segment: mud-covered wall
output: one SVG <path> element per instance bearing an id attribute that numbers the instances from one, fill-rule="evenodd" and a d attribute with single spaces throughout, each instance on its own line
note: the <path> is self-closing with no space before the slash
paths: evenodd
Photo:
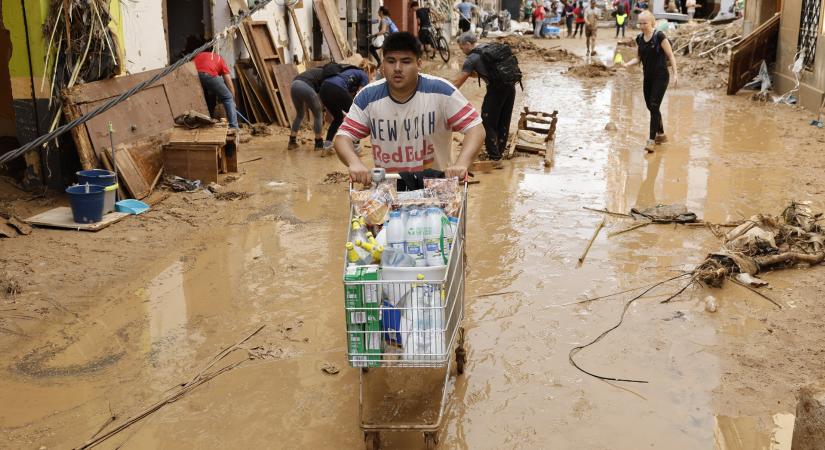
<path id="1" fill-rule="evenodd" d="M 776 80 L 775 90 L 782 94 L 794 88 L 796 81 L 795 74 L 791 71 L 796 55 L 799 36 L 802 0 L 784 0 L 781 17 L 775 74 Z M 819 34 L 817 40 L 815 61 L 813 70 L 803 70 L 800 79 L 799 91 L 796 95 L 801 105 L 812 111 L 818 111 L 825 94 L 825 36 L 823 32 L 822 25 L 825 18 L 825 8 L 823 8 L 820 19 Z"/>

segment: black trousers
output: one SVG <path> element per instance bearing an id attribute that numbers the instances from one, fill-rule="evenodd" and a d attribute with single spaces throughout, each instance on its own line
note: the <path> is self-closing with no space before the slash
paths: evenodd
<path id="1" fill-rule="evenodd" d="M 379 48 L 376 47 L 372 45 L 369 45 L 369 51 L 370 53 L 376 60 L 377 65 L 380 66 L 381 64 L 381 59 L 378 52 Z"/>
<path id="2" fill-rule="evenodd" d="M 574 38 L 578 33 L 579 37 L 583 35 L 585 30 L 584 29 L 585 24 L 583 23 L 576 23 L 575 30 L 573 34 Z"/>
<path id="3" fill-rule="evenodd" d="M 463 17 L 461 17 L 460 16 L 458 25 L 462 33 L 470 31 L 471 25 L 470 21 Z"/>
<path id="4" fill-rule="evenodd" d="M 660 108 L 661 104 L 669 83 L 669 74 L 665 68 L 663 73 L 644 74 L 643 85 L 643 89 L 645 101 L 647 108 L 650 112 L 650 118 L 649 139 L 655 139 L 657 133 L 664 134 L 662 114 L 661 116 Z"/>
<path id="5" fill-rule="evenodd" d="M 620 36 L 619 35 L 620 29 L 621 31 L 622 37 L 625 37 L 625 27 L 627 22 L 627 18 L 624 23 L 620 25 L 617 22 L 616 25 L 616 37 Z"/>
<path id="6" fill-rule="evenodd" d="M 481 112 L 483 125 L 486 133 L 485 142 L 486 151 L 491 160 L 500 160 L 506 148 L 509 135 L 509 129 L 515 97 L 515 85 L 488 85 L 486 94 L 483 100 Z"/>
<path id="7" fill-rule="evenodd" d="M 333 118 L 326 135 L 326 141 L 332 141 L 346 114 L 349 110 L 353 100 L 351 95 L 345 89 L 328 82 L 324 82 L 320 90 L 319 95 L 324 106 L 329 111 Z"/>

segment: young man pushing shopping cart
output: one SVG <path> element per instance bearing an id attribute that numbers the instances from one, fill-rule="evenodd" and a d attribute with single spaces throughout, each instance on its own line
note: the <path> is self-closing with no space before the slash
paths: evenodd
<path id="1" fill-rule="evenodd" d="M 421 44 L 410 32 L 391 33 L 384 41 L 381 71 L 385 78 L 368 85 L 357 94 L 352 105 L 334 139 L 334 147 L 340 160 L 348 167 L 352 181 L 367 184 L 371 179 L 370 171 L 355 153 L 353 142 L 370 136 L 375 166 L 385 168 L 388 173 L 415 172 L 430 169 L 444 171 L 446 177 L 464 178 L 480 149 L 485 136 L 480 115 L 458 89 L 444 79 L 420 73 L 423 53 Z M 464 133 L 462 149 L 454 163 L 451 158 L 452 132 Z"/>

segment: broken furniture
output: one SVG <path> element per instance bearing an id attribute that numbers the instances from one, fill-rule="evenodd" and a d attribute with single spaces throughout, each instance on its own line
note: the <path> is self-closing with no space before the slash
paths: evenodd
<path id="1" fill-rule="evenodd" d="M 194 129 L 176 128 L 172 131 L 167 144 L 163 146 L 163 160 L 164 172 L 168 175 L 173 175 L 192 180 L 200 180 L 203 185 L 218 181 L 218 173 L 237 172 L 238 168 L 238 145 L 237 134 L 228 134 L 228 129 L 222 126 Z"/>
<path id="2" fill-rule="evenodd" d="M 174 118 L 190 110 L 208 115 L 208 110 L 194 63 L 190 62 L 153 84 L 83 124 L 71 130 L 81 164 L 83 169 L 105 168 L 112 170 L 112 146 L 109 139 L 109 122 L 114 126 L 113 138 L 119 179 L 126 192 L 121 198 L 132 197 L 140 200 L 149 195 L 162 169 L 162 148 L 168 134 L 174 127 Z M 68 121 L 74 120 L 155 75 L 162 69 L 78 85 L 63 92 L 64 113 Z"/>
<path id="3" fill-rule="evenodd" d="M 553 158 L 558 111 L 553 111 L 553 113 L 549 113 L 538 111 L 531 111 L 528 107 L 524 107 L 519 119 L 516 132 L 511 135 L 507 157 L 508 159 L 512 157 L 515 151 L 520 151 L 525 153 L 536 154 L 544 158 L 544 165 L 547 167 L 551 166 Z"/>

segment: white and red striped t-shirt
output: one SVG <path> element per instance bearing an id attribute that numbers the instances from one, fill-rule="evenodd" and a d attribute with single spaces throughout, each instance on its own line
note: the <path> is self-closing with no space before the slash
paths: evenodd
<path id="1" fill-rule="evenodd" d="M 389 172 L 419 171 L 430 168 L 444 171 L 451 163 L 452 132 L 464 133 L 482 122 L 479 114 L 457 88 L 443 78 L 420 74 L 416 92 L 406 103 L 398 103 L 390 97 L 387 82 L 383 79 L 369 84 L 357 94 L 350 109 L 337 134 L 357 140 L 370 136 L 376 167 L 383 167 Z"/>

